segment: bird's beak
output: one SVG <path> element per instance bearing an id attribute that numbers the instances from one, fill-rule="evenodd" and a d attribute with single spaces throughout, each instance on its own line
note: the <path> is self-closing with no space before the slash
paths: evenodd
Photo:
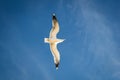
<path id="1" fill-rule="evenodd" d="M 67 39 L 63 39 L 62 42 L 66 40 Z"/>

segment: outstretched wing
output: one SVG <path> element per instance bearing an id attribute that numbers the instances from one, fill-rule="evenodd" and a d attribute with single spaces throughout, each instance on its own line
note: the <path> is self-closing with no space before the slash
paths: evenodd
<path id="1" fill-rule="evenodd" d="M 52 21 L 52 29 L 51 29 L 49 37 L 52 38 L 56 38 L 57 34 L 59 31 L 59 24 L 57 19 L 55 15 L 56 14 L 53 14 Z"/>
<path id="2" fill-rule="evenodd" d="M 54 58 L 54 62 L 56 66 L 56 69 L 58 69 L 58 67 L 60 60 L 60 56 L 59 52 L 57 48 L 57 44 L 55 43 L 51 43 L 50 45 L 50 49 Z"/>

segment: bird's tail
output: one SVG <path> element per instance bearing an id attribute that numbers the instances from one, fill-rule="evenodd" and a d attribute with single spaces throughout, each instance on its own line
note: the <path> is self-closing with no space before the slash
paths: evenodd
<path id="1" fill-rule="evenodd" d="M 48 38 L 44 38 L 44 42 L 47 43 L 49 43 Z"/>

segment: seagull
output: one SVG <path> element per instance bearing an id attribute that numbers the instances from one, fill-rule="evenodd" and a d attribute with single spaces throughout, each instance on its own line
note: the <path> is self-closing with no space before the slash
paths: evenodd
<path id="1" fill-rule="evenodd" d="M 59 39 L 58 40 L 57 35 L 59 31 L 59 24 L 57 19 L 54 13 L 52 16 L 52 28 L 49 35 L 49 38 L 44 38 L 44 42 L 47 43 L 49 43 L 51 52 L 53 56 L 56 69 L 57 71 L 60 61 L 60 54 L 57 48 L 57 44 L 62 42 L 65 40 L 63 39 Z"/>

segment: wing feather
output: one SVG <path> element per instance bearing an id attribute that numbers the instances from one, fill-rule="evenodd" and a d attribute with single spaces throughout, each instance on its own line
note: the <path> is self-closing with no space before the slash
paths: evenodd
<path id="1" fill-rule="evenodd" d="M 59 31 L 59 24 L 56 17 L 54 16 L 56 15 L 53 15 L 52 22 L 52 28 L 50 32 L 50 36 L 48 37 L 52 38 L 56 38 L 57 34 Z"/>
<path id="2" fill-rule="evenodd" d="M 59 64 L 60 59 L 60 55 L 58 49 L 57 48 L 57 44 L 55 43 L 51 43 L 50 45 L 50 49 L 54 58 L 54 60 L 55 64 Z"/>

